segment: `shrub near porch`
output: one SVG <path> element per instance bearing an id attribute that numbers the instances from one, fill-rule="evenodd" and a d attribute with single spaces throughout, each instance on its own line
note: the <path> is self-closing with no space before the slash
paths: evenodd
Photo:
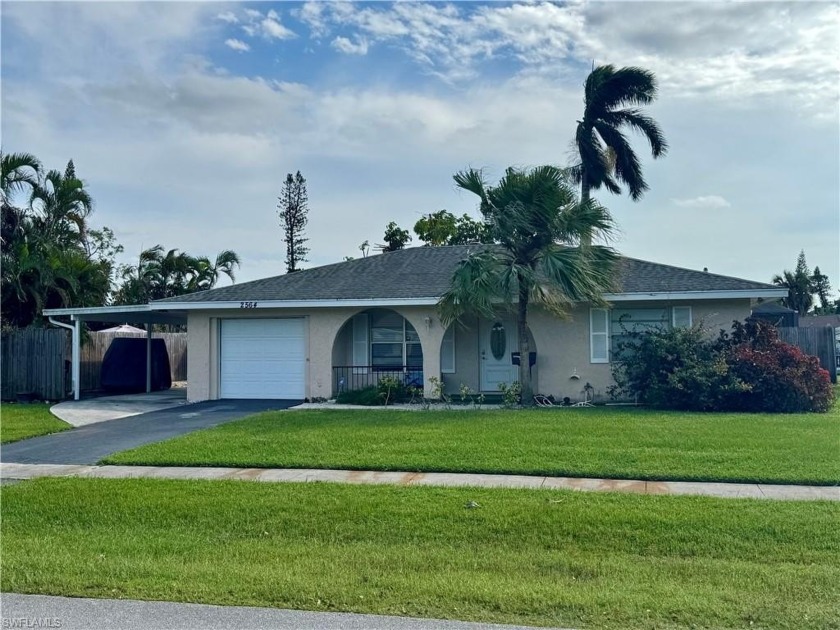
<path id="1" fill-rule="evenodd" d="M 272 412 L 110 456 L 104 462 L 111 464 L 310 468 L 501 473 L 586 477 L 813 484 L 840 483 L 840 460 L 837 456 L 840 431 L 840 410 L 836 405 L 828 414 L 732 414 L 686 413 L 627 408 L 452 411 L 326 410 Z"/>

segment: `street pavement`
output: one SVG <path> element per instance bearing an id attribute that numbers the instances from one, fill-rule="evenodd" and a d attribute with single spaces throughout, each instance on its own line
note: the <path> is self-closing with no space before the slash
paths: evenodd
<path id="1" fill-rule="evenodd" d="M 428 628 L 438 630 L 530 630 L 522 626 L 500 625 L 441 620 L 344 613 L 313 612 L 265 608 L 104 599 L 74 598 L 4 593 L 0 597 L 0 612 L 3 628 L 79 630 L 240 630 L 419 630 Z"/>

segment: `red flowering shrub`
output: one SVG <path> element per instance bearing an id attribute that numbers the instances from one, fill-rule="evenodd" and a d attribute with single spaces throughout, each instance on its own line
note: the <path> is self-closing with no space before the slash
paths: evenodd
<path id="1" fill-rule="evenodd" d="M 806 411 L 824 412 L 829 410 L 834 400 L 833 390 L 828 372 L 820 367 L 818 358 L 804 354 L 798 347 L 783 342 L 779 339 L 775 328 L 762 322 L 751 322 L 744 324 L 735 322 L 731 339 L 722 340 L 727 363 L 733 376 L 749 386 L 747 390 L 730 394 L 727 407 L 747 411 L 793 412 Z"/>

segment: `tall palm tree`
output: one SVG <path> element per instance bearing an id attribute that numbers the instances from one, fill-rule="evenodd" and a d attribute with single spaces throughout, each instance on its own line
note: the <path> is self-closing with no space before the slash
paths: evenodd
<path id="1" fill-rule="evenodd" d="M 11 195 L 35 188 L 38 184 L 38 179 L 42 169 L 40 161 L 33 155 L 26 153 L 0 154 L 0 172 L 3 176 L 0 180 L 0 192 L 2 192 L 2 199 L 5 203 Z"/>
<path id="2" fill-rule="evenodd" d="M 664 155 L 668 147 L 662 131 L 654 119 L 643 114 L 639 106 L 648 105 L 655 100 L 657 93 L 656 79 L 652 72 L 636 67 L 625 67 L 617 69 L 612 65 L 603 65 L 593 69 L 585 81 L 584 115 L 577 125 L 575 143 L 581 161 L 570 170 L 581 186 L 581 199 L 584 203 L 589 199 L 591 190 L 604 187 L 614 194 L 621 194 L 621 184 L 626 185 L 631 198 L 637 202 L 649 187 L 644 179 L 640 162 L 622 129 L 626 127 L 642 134 L 648 140 L 654 159 Z"/>
<path id="3" fill-rule="evenodd" d="M 481 248 L 458 265 L 450 286 L 438 304 L 443 324 L 448 326 L 465 313 L 474 313 L 491 319 L 499 308 L 516 308 L 519 357 L 529 357 L 528 314 L 530 304 L 536 304 L 560 316 L 566 315 L 572 303 L 586 301 L 600 305 L 604 304 L 602 294 L 613 287 L 613 267 L 619 256 L 610 246 L 580 244 L 593 234 L 609 238 L 615 226 L 607 210 L 593 201 L 579 202 L 563 171 L 553 166 L 542 166 L 529 170 L 509 168 L 497 186 L 489 186 L 481 172 L 472 169 L 457 173 L 454 177 L 457 186 L 479 196 L 480 209 L 498 245 Z M 528 360 L 521 360 L 519 370 L 523 404 L 534 404 Z"/>

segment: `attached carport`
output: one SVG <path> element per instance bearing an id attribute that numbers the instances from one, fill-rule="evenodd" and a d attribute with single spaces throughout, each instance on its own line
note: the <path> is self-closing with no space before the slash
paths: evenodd
<path id="1" fill-rule="evenodd" d="M 72 338 L 71 371 L 74 397 L 75 401 L 80 399 L 81 322 L 96 322 L 142 324 L 146 330 L 146 391 L 151 393 L 151 372 L 152 324 L 183 325 L 187 324 L 187 314 L 183 311 L 170 311 L 154 307 L 150 304 L 140 305 L 51 309 L 44 309 L 43 314 L 48 317 L 51 324 L 71 330 Z M 62 322 L 55 318 L 69 317 L 70 323 Z"/>

